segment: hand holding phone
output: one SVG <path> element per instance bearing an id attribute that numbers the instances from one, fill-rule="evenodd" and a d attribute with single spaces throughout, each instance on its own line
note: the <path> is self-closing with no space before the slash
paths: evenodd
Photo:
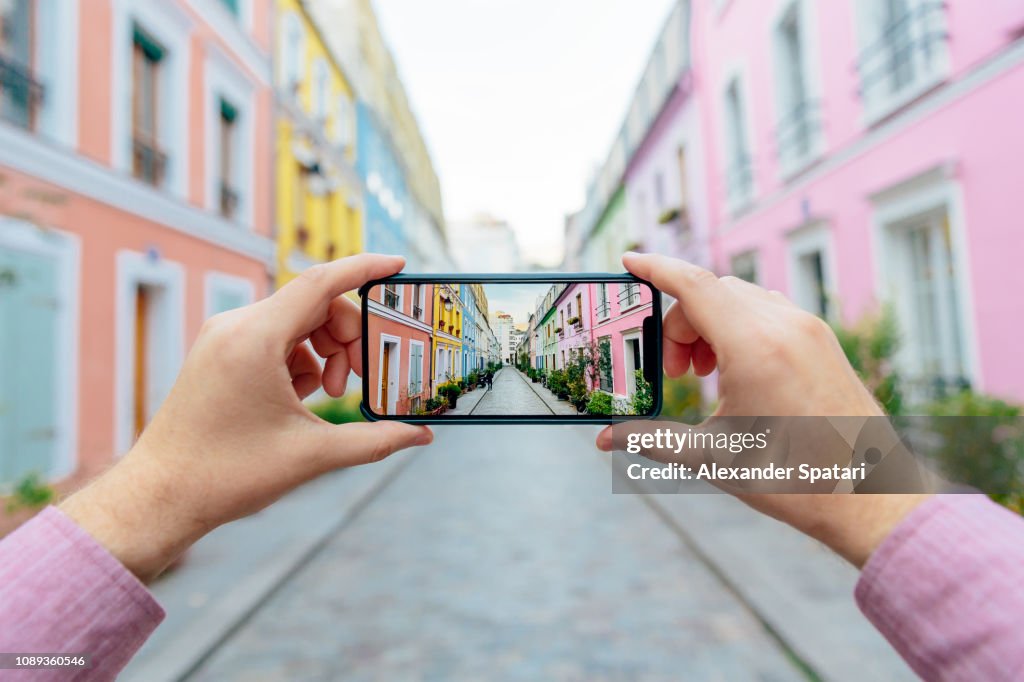
<path id="1" fill-rule="evenodd" d="M 400 275 L 370 282 L 362 290 L 363 415 L 372 420 L 387 419 L 421 423 L 553 423 L 609 423 L 612 419 L 656 416 L 661 399 L 661 295 L 648 283 L 629 275 L 593 274 L 575 275 L 547 274 L 539 275 Z"/>

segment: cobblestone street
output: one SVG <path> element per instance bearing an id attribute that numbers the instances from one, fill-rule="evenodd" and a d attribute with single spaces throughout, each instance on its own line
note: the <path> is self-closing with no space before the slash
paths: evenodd
<path id="1" fill-rule="evenodd" d="M 560 401 L 539 383 L 535 384 L 515 368 L 506 366 L 495 375 L 492 387 L 470 413 L 475 416 L 496 415 L 507 416 L 511 415 L 520 416 L 561 414 L 576 414 L 576 410 L 567 401 Z"/>
<path id="2" fill-rule="evenodd" d="M 224 640 L 218 642 L 190 680 L 799 680 L 809 678 L 787 644 L 767 629 L 748 603 L 723 583 L 716 571 L 639 495 L 612 495 L 609 462 L 592 448 L 593 429 L 574 427 L 480 427 L 438 428 L 434 446 L 409 455 L 409 463 L 268 597 Z M 817 600 L 834 599 L 824 624 L 792 619 L 790 605 L 779 609 L 783 619 L 848 643 L 877 679 L 909 679 L 905 670 L 860 617 L 852 603 L 852 570 L 831 558 L 824 564 L 803 545 L 792 554 L 818 575 Z M 857 679 L 858 667 L 840 659 L 831 671 L 827 658 L 820 664 L 828 679 Z M 776 524 L 754 530 L 764 545 L 788 537 L 786 529 Z M 712 514 L 722 496 L 697 496 L 692 503 Z M 812 654 L 822 649 L 816 640 L 805 643 Z M 736 520 L 751 518 L 738 505 Z M 506 369 L 504 381 L 520 380 Z"/>

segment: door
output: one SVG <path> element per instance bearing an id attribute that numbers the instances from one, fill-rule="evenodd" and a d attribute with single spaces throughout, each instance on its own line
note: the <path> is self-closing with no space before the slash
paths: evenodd
<path id="1" fill-rule="evenodd" d="M 151 384 L 150 380 L 149 363 L 150 352 L 149 345 L 149 335 L 152 295 L 145 286 L 138 286 L 136 292 L 136 310 L 134 335 L 135 339 L 134 346 L 135 350 L 133 383 L 134 387 L 133 422 L 133 432 L 136 440 L 148 421 L 148 399 Z"/>
<path id="2" fill-rule="evenodd" d="M 626 396 L 631 397 L 636 393 L 636 383 L 635 370 L 642 370 L 641 339 L 637 336 L 625 338 L 624 358 L 624 362 L 626 374 Z"/>
<path id="3" fill-rule="evenodd" d="M 58 318 L 61 302 L 58 296 L 58 264 L 53 257 L 0 247 L 0 485 L 11 485 L 33 471 L 45 476 L 52 468 L 57 454 L 57 407 L 61 402 L 56 383 L 57 341 Z M 68 392 L 73 387 L 62 387 Z"/>
<path id="4" fill-rule="evenodd" d="M 388 414 L 387 408 L 389 404 L 390 365 L 390 359 L 392 344 L 384 344 L 381 371 L 381 401 L 380 406 L 384 413 Z"/>

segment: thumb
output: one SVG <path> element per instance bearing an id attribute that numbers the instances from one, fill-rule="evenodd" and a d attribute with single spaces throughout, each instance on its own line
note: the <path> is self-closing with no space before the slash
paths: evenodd
<path id="1" fill-rule="evenodd" d="M 428 445 L 433 441 L 433 433 L 429 428 L 393 421 L 381 421 L 379 422 L 359 422 L 340 425 L 325 425 L 321 448 L 331 469 L 348 467 L 380 461 L 400 450 L 412 447 Z"/>

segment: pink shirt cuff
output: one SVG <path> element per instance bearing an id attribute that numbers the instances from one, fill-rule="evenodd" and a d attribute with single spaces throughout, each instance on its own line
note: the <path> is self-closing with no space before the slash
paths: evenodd
<path id="1" fill-rule="evenodd" d="M 1024 608 L 1024 519 L 980 495 L 940 495 L 913 510 L 871 556 L 854 591 L 858 606 L 916 672 L 926 679 L 961 680 L 996 680 L 1021 679 L 1024 674 L 1024 636 L 1019 624 Z"/>
<path id="2" fill-rule="evenodd" d="M 56 508 L 50 507 L 0 541 L 0 652 L 71 653 L 91 655 L 91 668 L 71 675 L 68 671 L 23 671 L 12 675 L 11 679 L 47 680 L 54 679 L 113 679 L 164 618 L 164 611 L 141 582 L 80 527 Z"/>

